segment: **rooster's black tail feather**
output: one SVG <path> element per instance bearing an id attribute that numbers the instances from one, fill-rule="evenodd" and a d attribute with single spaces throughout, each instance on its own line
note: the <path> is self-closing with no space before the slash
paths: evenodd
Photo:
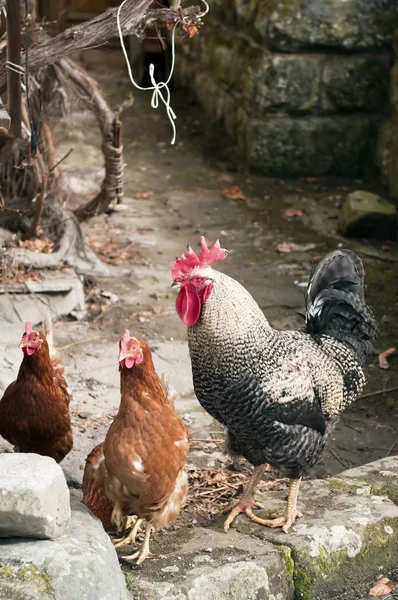
<path id="1" fill-rule="evenodd" d="M 306 295 L 306 331 L 313 335 L 328 335 L 344 343 L 354 351 L 361 363 L 372 350 L 372 340 L 376 334 L 377 328 L 373 313 L 366 303 L 364 295 L 364 269 L 360 258 L 350 250 L 343 249 L 334 251 L 322 259 L 314 268 L 310 277 Z"/>

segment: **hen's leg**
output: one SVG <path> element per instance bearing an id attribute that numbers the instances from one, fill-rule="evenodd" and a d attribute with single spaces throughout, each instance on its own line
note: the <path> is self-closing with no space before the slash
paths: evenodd
<path id="1" fill-rule="evenodd" d="M 154 526 L 150 523 L 147 523 L 144 539 L 139 551 L 130 556 L 124 556 L 123 558 L 128 561 L 131 561 L 137 558 L 136 563 L 137 565 L 141 564 L 148 556 L 150 556 L 149 546 L 150 534 L 154 530 Z"/>
<path id="2" fill-rule="evenodd" d="M 299 488 L 302 478 L 290 480 L 287 504 L 283 515 L 271 515 L 274 517 L 269 520 L 261 519 L 253 514 L 251 508 L 245 513 L 254 521 L 259 524 L 273 528 L 280 527 L 286 534 L 293 523 L 294 525 L 296 518 L 302 517 L 301 513 L 297 511 L 297 500 Z"/>
<path id="3" fill-rule="evenodd" d="M 123 522 L 123 508 L 121 504 L 120 503 L 116 503 L 114 507 L 112 512 L 111 519 L 112 523 L 116 525 L 117 530 L 120 530 L 122 526 Z"/>
<path id="4" fill-rule="evenodd" d="M 140 528 L 140 526 L 143 520 L 137 517 L 127 517 L 125 531 L 127 530 L 129 526 L 134 525 L 131 531 L 127 535 L 120 539 L 117 539 L 113 541 L 115 549 L 121 547 L 125 545 L 130 545 L 134 544 L 136 540 L 136 536 Z"/>
<path id="5" fill-rule="evenodd" d="M 254 516 L 251 510 L 253 506 L 263 508 L 261 504 L 257 502 L 253 499 L 253 495 L 258 484 L 267 466 L 266 464 L 265 464 L 255 468 L 253 473 L 249 480 L 245 486 L 240 500 L 234 504 L 223 509 L 222 513 L 231 512 L 224 524 L 224 530 L 226 533 L 229 529 L 231 524 L 240 513 L 244 512 L 252 519 Z"/>

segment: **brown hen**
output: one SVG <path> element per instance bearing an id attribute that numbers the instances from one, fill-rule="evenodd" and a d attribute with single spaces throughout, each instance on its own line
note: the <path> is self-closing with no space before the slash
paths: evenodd
<path id="1" fill-rule="evenodd" d="M 141 521 L 145 519 L 147 523 L 144 541 L 139 551 L 126 558 L 130 560 L 137 558 L 137 564 L 142 563 L 149 554 L 149 541 L 152 530 L 165 527 L 178 516 L 185 500 L 188 486 L 187 479 L 184 469 L 189 448 L 187 429 L 182 420 L 175 411 L 173 399 L 163 385 L 154 368 L 150 349 L 144 341 L 134 338 L 126 331 L 120 343 L 119 364 L 121 376 L 121 401 L 118 413 L 107 434 L 104 444 L 105 465 L 106 469 L 105 484 L 106 493 L 115 505 L 112 515 L 113 521 L 119 528 L 125 515 L 133 515 L 137 517 L 132 534 L 126 541 L 134 539 Z"/>
<path id="2" fill-rule="evenodd" d="M 24 355 L 16 380 L 8 386 L 0 402 L 0 435 L 14 446 L 15 451 L 35 453 L 52 457 L 59 463 L 73 448 L 73 436 L 69 411 L 70 395 L 63 374 L 63 365 L 53 345 L 52 323 L 48 317 L 41 332 L 33 330 L 30 322 L 25 322 L 25 330 L 20 345 Z"/>

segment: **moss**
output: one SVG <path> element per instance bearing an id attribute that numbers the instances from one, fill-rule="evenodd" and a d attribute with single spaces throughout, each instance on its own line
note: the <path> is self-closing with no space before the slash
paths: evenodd
<path id="1" fill-rule="evenodd" d="M 48 573 L 44 571 L 42 574 L 42 577 L 45 584 L 45 593 L 47 594 L 51 594 L 53 593 L 53 589 L 51 583 L 51 579 Z"/>
<path id="2" fill-rule="evenodd" d="M 279 547 L 285 566 L 285 570 L 286 576 L 289 581 L 293 579 L 294 573 L 294 562 L 292 558 L 290 549 L 282 547 Z"/>
<path id="3" fill-rule="evenodd" d="M 35 588 L 37 592 L 43 595 L 50 595 L 54 592 L 51 583 L 51 579 L 47 572 L 42 572 L 32 565 L 28 565 L 21 567 L 8 563 L 6 564 L 0 565 L 0 583 L 2 579 L 13 579 L 20 582 L 29 582 L 30 586 Z"/>
<path id="4" fill-rule="evenodd" d="M 130 571 L 124 571 L 124 573 L 126 584 L 128 590 L 134 592 L 137 588 L 137 579 L 135 575 Z"/>
<path id="5" fill-rule="evenodd" d="M 394 503 L 398 505 L 398 487 L 392 487 L 382 483 L 378 485 L 371 486 L 370 491 L 371 495 L 381 496 L 385 496 Z"/>
<path id="6" fill-rule="evenodd" d="M 294 578 L 295 598 L 302 600 L 311 600 L 312 596 L 312 592 L 313 586 L 316 581 L 316 579 L 312 577 L 304 570 L 296 569 L 294 573 Z"/>

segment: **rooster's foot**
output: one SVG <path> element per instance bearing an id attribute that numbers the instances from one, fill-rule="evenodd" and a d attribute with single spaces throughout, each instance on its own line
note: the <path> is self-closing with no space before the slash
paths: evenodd
<path id="1" fill-rule="evenodd" d="M 140 526 L 143 520 L 136 517 L 129 517 L 126 521 L 126 525 L 125 529 L 127 530 L 132 524 L 133 526 L 132 530 L 125 536 L 121 538 L 113 540 L 114 547 L 117 548 L 127 545 L 131 545 L 135 544 L 137 534 L 140 529 Z"/>
<path id="2" fill-rule="evenodd" d="M 281 527 L 286 534 L 290 528 L 295 522 L 296 519 L 302 517 L 301 513 L 297 511 L 291 514 L 276 515 L 272 515 L 272 519 L 262 519 L 254 515 L 255 514 L 248 515 L 253 521 L 259 524 L 272 528 L 276 528 Z"/>
<path id="3" fill-rule="evenodd" d="M 248 516 L 253 520 L 257 519 L 256 518 L 252 511 L 252 507 L 254 506 L 259 508 L 263 508 L 262 504 L 256 501 L 251 497 L 246 498 L 242 497 L 238 502 L 230 506 L 228 506 L 222 510 L 222 514 L 230 513 L 224 524 L 224 531 L 226 532 L 229 530 L 230 526 L 235 519 L 240 513 L 244 513 Z"/>

